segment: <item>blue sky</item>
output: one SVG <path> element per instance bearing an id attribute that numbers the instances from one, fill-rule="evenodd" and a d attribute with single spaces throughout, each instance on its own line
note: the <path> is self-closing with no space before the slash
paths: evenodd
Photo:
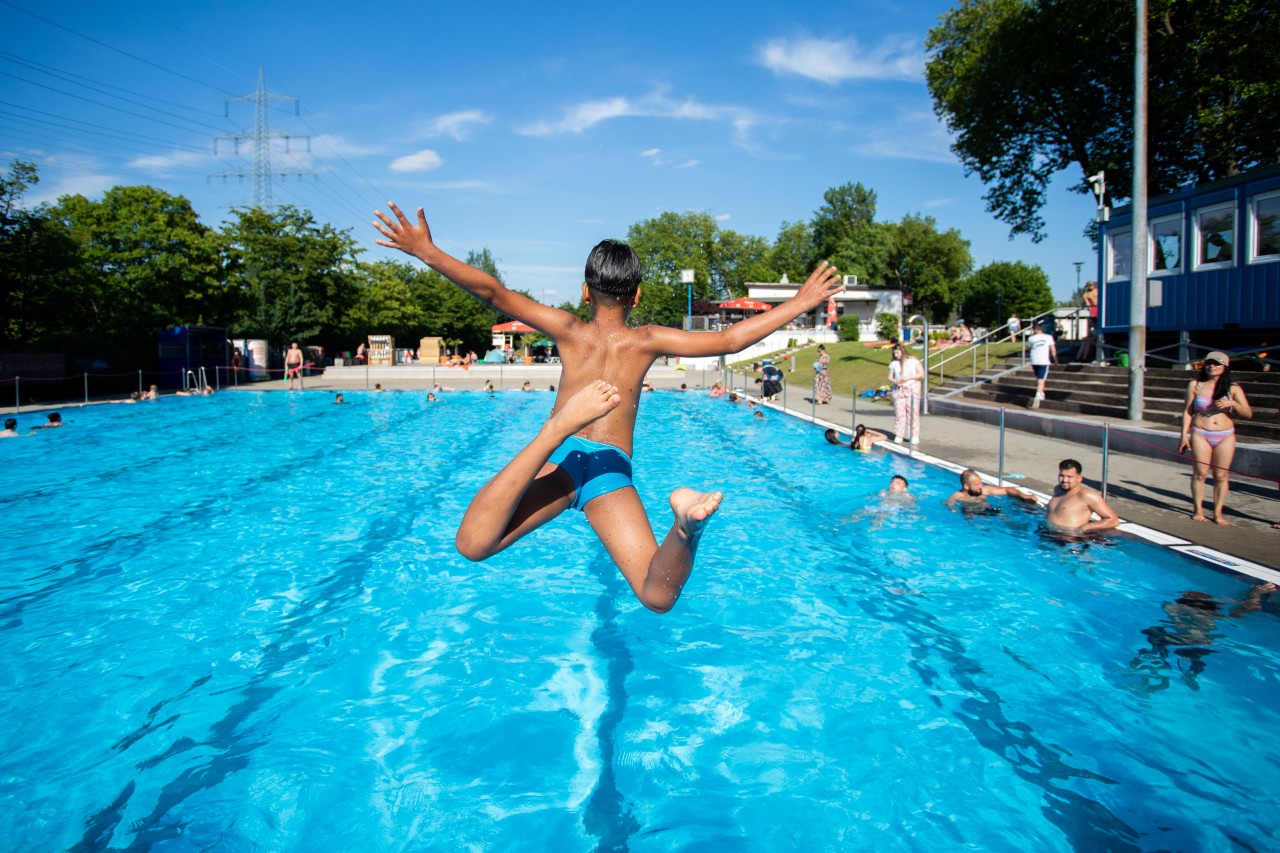
<path id="1" fill-rule="evenodd" d="M 576 297 L 586 253 L 602 237 L 623 237 L 631 224 L 667 211 L 706 210 L 734 231 L 774 239 L 784 221 L 809 220 L 827 188 L 857 181 L 877 191 L 879 220 L 924 213 L 969 239 L 977 267 L 998 259 L 1039 265 L 1048 273 L 1056 297 L 1067 298 L 1076 287 L 1075 261 L 1084 261 L 1082 280 L 1091 279 L 1096 257 L 1081 232 L 1093 213 L 1093 199 L 1066 190 L 1079 176 L 1064 173 L 1050 192 L 1047 240 L 1015 239 L 984 210 L 982 184 L 963 174 L 923 83 L 923 38 L 951 3 L 926 0 L 768 3 L 748 0 L 609 5 L 598 3 L 381 4 L 252 2 L 178 3 L 141 0 L 36 4 L 31 0 L 0 0 L 0 156 L 34 161 L 42 179 L 27 201 L 46 201 L 71 191 L 95 198 L 114 184 L 149 184 L 189 198 L 203 221 L 214 226 L 253 198 L 251 180 L 222 176 L 252 170 L 252 145 L 230 140 L 253 129 L 254 104 L 228 100 L 253 95 L 262 64 L 268 92 L 296 100 L 272 102 L 266 116 L 271 132 L 299 137 L 272 145 L 272 167 L 292 174 L 272 184 L 273 200 L 310 208 L 320 220 L 351 231 L 372 260 L 389 254 L 373 243 L 372 210 L 389 199 L 408 209 L 425 205 L 438 241 L 452 253 L 489 247 L 509 283 L 553 303 Z"/>

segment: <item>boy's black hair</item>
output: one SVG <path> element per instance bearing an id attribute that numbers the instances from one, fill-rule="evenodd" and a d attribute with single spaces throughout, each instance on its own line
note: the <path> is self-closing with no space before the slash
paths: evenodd
<path id="1" fill-rule="evenodd" d="M 905 487 L 909 488 L 909 481 L 904 476 L 900 475 L 893 475 L 890 480 L 891 484 L 894 480 L 901 480 Z"/>
<path id="2" fill-rule="evenodd" d="M 639 260 L 629 245 L 612 239 L 606 239 L 597 244 L 590 253 L 585 266 L 585 282 L 591 290 L 618 297 L 627 297 L 634 293 L 641 281 L 643 273 Z"/>
<path id="3" fill-rule="evenodd" d="M 1076 460 L 1068 458 L 1061 461 L 1059 465 L 1059 471 L 1073 469 L 1082 476 L 1083 468 L 1080 462 Z"/>

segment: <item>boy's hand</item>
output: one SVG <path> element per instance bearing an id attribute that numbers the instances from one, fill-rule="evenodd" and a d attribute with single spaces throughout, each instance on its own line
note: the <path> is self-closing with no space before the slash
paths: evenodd
<path id="1" fill-rule="evenodd" d="M 798 290 L 795 298 L 805 306 L 804 310 L 808 310 L 821 304 L 831 296 L 844 290 L 845 286 L 835 266 L 823 260 Z"/>
<path id="2" fill-rule="evenodd" d="M 388 205 L 395 217 L 394 221 L 379 209 L 375 214 L 381 222 L 374 221 L 375 228 L 389 239 L 377 240 L 376 244 L 398 249 L 415 256 L 428 263 L 426 254 L 435 248 L 423 208 L 419 207 L 417 211 L 418 221 L 416 225 L 412 225 L 395 203 L 389 201 Z"/>

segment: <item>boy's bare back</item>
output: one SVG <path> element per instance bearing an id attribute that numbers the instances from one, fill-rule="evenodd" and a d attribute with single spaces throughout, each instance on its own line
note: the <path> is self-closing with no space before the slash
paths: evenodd
<path id="1" fill-rule="evenodd" d="M 633 436 L 643 379 L 651 365 L 660 356 L 687 357 L 716 356 L 740 351 L 800 314 L 813 308 L 844 288 L 836 268 L 823 262 L 787 303 L 718 332 L 691 332 L 659 326 L 630 327 L 627 319 L 641 293 L 625 300 L 601 297 L 583 284 L 583 295 L 592 310 L 592 319 L 585 321 L 565 311 L 541 304 L 508 288 L 488 274 L 447 255 L 435 245 L 422 208 L 417 209 L 417 223 L 413 223 L 392 203 L 393 219 L 378 210 L 375 226 L 387 238 L 376 243 L 410 253 L 491 307 L 528 325 L 553 338 L 561 355 L 562 375 L 557 387 L 557 406 L 598 379 L 615 386 L 622 402 L 610 413 L 580 430 L 581 437 L 615 446 L 630 455 L 633 449 Z"/>

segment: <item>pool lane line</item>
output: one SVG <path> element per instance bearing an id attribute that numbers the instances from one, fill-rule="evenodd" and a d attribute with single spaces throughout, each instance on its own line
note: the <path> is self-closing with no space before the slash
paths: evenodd
<path id="1" fill-rule="evenodd" d="M 1116 529 L 1160 547 L 1166 547 L 1182 554 L 1210 564 L 1219 569 L 1251 579 L 1280 584 L 1280 572 L 1266 566 L 1169 534 L 1121 518 Z M 956 474 L 968 467 L 916 450 L 911 450 L 908 445 L 889 442 L 880 442 L 886 450 Z M 816 426 L 847 432 L 847 428 L 821 418 L 811 417 L 776 403 L 765 401 L 744 393 L 744 399 L 754 399 L 762 405 Z M 1015 484 L 1009 484 L 1035 495 L 1041 503 L 1051 498 L 1044 493 Z M 996 486 L 997 478 L 978 471 L 984 481 Z"/>

